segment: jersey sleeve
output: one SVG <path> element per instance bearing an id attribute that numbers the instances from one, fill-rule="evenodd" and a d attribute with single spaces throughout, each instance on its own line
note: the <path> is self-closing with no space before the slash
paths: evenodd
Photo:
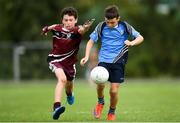
<path id="1" fill-rule="evenodd" d="M 58 30 L 63 26 L 61 24 L 56 24 L 54 28 L 53 27 L 54 30 Z"/>
<path id="2" fill-rule="evenodd" d="M 98 40 L 98 31 L 97 30 L 98 26 L 97 25 L 95 29 L 90 35 L 90 39 L 94 41 L 95 42 L 99 41 Z"/>
<path id="3" fill-rule="evenodd" d="M 132 30 L 132 34 L 131 34 L 133 38 L 136 38 L 141 34 L 137 31 L 131 26 Z"/>

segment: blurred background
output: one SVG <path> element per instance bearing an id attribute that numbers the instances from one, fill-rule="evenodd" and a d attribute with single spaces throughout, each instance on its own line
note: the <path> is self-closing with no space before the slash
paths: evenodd
<path id="1" fill-rule="evenodd" d="M 114 4 L 118 6 L 121 19 L 126 21 L 132 25 L 138 31 L 142 34 L 145 40 L 141 45 L 129 48 L 129 57 L 125 74 L 127 81 L 123 84 L 119 91 L 120 101 L 117 107 L 117 121 L 126 122 L 130 121 L 137 122 L 168 122 L 173 122 L 180 121 L 180 78 L 180 41 L 179 37 L 180 29 L 180 0 L 0 0 L 0 120 L 5 122 L 10 121 L 24 122 L 29 121 L 46 121 L 53 122 L 51 117 L 54 89 L 57 81 L 54 75 L 49 69 L 46 60 L 52 46 L 52 35 L 44 36 L 40 36 L 41 30 L 44 26 L 60 23 L 60 12 L 64 7 L 71 6 L 75 7 L 79 13 L 79 19 L 78 24 L 82 24 L 89 19 L 95 18 L 96 20 L 90 29 L 83 38 L 78 56 L 79 60 L 84 56 L 85 47 L 91 33 L 99 22 L 104 20 L 104 9 L 109 5 Z M 63 96 L 63 105 L 67 106 L 67 110 L 60 120 L 67 122 L 76 122 L 99 121 L 92 117 L 92 109 L 97 101 L 95 85 L 90 87 L 87 83 L 86 85 L 90 70 L 97 64 L 97 54 L 100 44 L 96 44 L 92 52 L 91 58 L 85 67 L 81 67 L 78 60 L 76 65 L 77 69 L 75 93 L 76 99 L 75 105 L 69 107 L 66 102 L 66 96 Z M 108 108 L 109 98 L 108 87 L 105 91 L 106 105 L 102 119 L 100 121 L 105 122 Z"/>
<path id="2" fill-rule="evenodd" d="M 13 80 L 17 81 L 21 80 L 44 79 L 56 79 L 48 68 L 48 65 L 46 61 L 47 56 L 51 49 L 52 44 L 51 35 L 46 37 L 39 35 L 43 26 L 49 25 L 61 22 L 60 17 L 60 11 L 67 6 L 73 6 L 79 11 L 79 20 L 78 24 L 81 24 L 88 19 L 95 18 L 96 20 L 90 30 L 85 36 L 81 45 L 78 58 L 80 59 L 84 56 L 85 46 L 90 34 L 98 23 L 104 19 L 104 8 L 113 3 L 119 7 L 121 19 L 126 21 L 132 25 L 143 35 L 145 39 L 142 45 L 130 48 L 128 63 L 126 69 L 126 78 L 157 78 L 161 77 L 176 78 L 180 78 L 180 42 L 179 38 L 180 24 L 180 0 L 104 0 L 44 0 L 0 0 L 0 80 Z M 77 63 L 77 78 L 85 78 L 86 69 L 89 65 L 85 67 L 81 68 L 78 61 Z"/>

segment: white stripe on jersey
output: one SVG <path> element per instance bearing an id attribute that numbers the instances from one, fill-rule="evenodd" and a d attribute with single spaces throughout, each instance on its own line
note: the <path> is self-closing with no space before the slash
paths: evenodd
<path id="1" fill-rule="evenodd" d="M 52 56 L 57 57 L 65 56 L 71 54 L 73 51 L 73 54 L 75 50 L 73 50 L 69 52 L 64 54 L 57 55 L 53 54 L 49 54 L 48 56 Z"/>
<path id="2" fill-rule="evenodd" d="M 60 62 L 71 56 L 72 56 L 75 51 L 74 49 L 72 53 L 71 51 L 71 54 L 69 54 L 66 56 L 62 58 L 55 60 L 53 60 L 49 63 Z"/>
<path id="3" fill-rule="evenodd" d="M 122 49 L 118 56 L 114 59 L 113 63 L 115 63 L 128 51 L 128 47 L 125 45 Z"/>

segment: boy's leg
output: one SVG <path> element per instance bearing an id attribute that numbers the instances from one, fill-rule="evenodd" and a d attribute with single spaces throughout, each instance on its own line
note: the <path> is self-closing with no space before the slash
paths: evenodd
<path id="1" fill-rule="evenodd" d="M 96 118 L 100 118 L 101 116 L 104 104 L 104 91 L 105 85 L 103 84 L 97 84 L 97 89 L 98 103 L 97 103 L 95 108 L 94 111 L 94 117 Z"/>
<path id="2" fill-rule="evenodd" d="M 104 98 L 104 92 L 105 84 L 97 84 L 97 94 L 98 98 Z"/>
<path id="3" fill-rule="evenodd" d="M 110 92 L 109 90 L 110 98 L 110 104 L 107 120 L 113 121 L 114 119 L 115 121 L 115 111 L 118 100 L 118 91 L 120 84 L 118 83 L 111 83 Z"/>
<path id="4" fill-rule="evenodd" d="M 57 102 L 61 102 L 61 98 L 62 96 L 63 90 L 67 82 L 66 76 L 63 70 L 64 69 L 59 68 L 55 70 L 55 74 L 58 80 L 58 82 L 55 89 L 55 100 L 53 101 Z"/>
<path id="5" fill-rule="evenodd" d="M 66 76 L 63 70 L 64 69 L 58 68 L 55 70 L 55 74 L 58 80 L 58 82 L 55 89 L 54 105 L 53 119 L 57 120 L 61 114 L 65 111 L 65 107 L 61 106 L 61 101 L 63 90 L 67 81 Z"/>
<path id="6" fill-rule="evenodd" d="M 67 97 L 67 100 L 68 104 L 72 105 L 74 102 L 74 97 L 73 90 L 74 84 L 73 83 L 75 82 L 71 81 L 67 81 L 65 88 Z"/>

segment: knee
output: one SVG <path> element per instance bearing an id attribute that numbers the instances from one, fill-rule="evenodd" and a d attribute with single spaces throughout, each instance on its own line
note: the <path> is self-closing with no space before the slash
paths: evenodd
<path id="1" fill-rule="evenodd" d="M 55 74 L 57 78 L 59 84 L 60 83 L 66 84 L 67 80 L 67 78 L 64 72 L 61 68 L 57 69 L 56 68 Z"/>
<path id="2" fill-rule="evenodd" d="M 118 89 L 110 89 L 110 93 L 109 91 L 110 96 L 116 96 L 118 93 Z"/>
<path id="3" fill-rule="evenodd" d="M 65 84 L 67 83 L 67 79 L 65 78 L 58 78 L 58 82 Z"/>
<path id="4" fill-rule="evenodd" d="M 98 90 L 103 90 L 105 87 L 105 85 L 103 84 L 98 84 L 97 87 Z"/>
<path id="5" fill-rule="evenodd" d="M 110 88 L 110 89 L 109 93 L 112 95 L 114 95 L 118 94 L 119 86 L 119 84 L 112 84 Z"/>

